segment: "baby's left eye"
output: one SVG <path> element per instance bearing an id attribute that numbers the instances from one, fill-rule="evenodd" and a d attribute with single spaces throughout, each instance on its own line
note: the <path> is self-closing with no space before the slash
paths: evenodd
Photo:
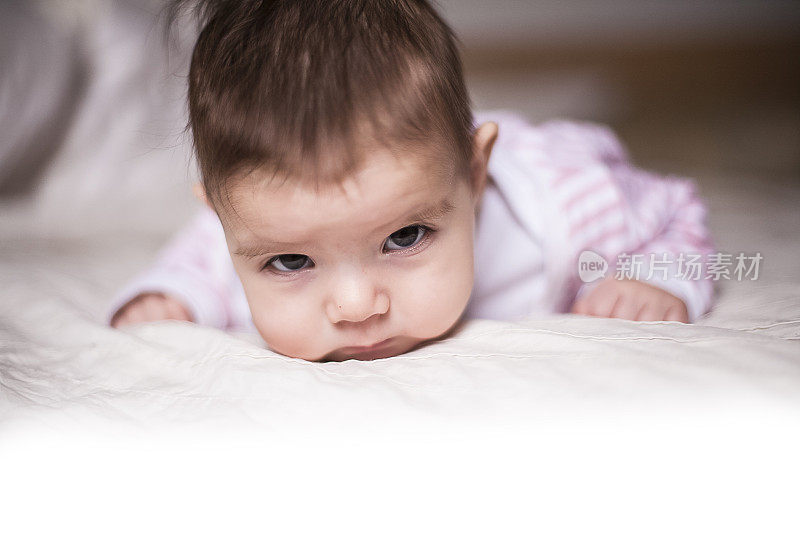
<path id="1" fill-rule="evenodd" d="M 412 225 L 403 228 L 391 234 L 386 240 L 384 246 L 384 250 L 398 250 L 408 248 L 420 242 L 423 238 L 430 230 L 424 226 L 418 225 Z"/>

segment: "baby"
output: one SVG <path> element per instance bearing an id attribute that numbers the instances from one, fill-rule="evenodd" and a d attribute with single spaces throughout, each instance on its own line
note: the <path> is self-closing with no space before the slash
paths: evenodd
<path id="1" fill-rule="evenodd" d="M 710 309 L 713 291 L 710 279 L 681 277 L 679 255 L 713 251 L 705 224 L 705 210 L 689 180 L 659 177 L 633 167 L 617 139 L 603 126 L 558 120 L 534 126 L 509 113 L 486 113 L 473 118 L 453 33 L 425 0 L 220 0 L 203 2 L 204 25 L 193 52 L 189 80 L 190 124 L 203 181 L 195 190 L 208 207 L 165 247 L 152 267 L 130 282 L 109 304 L 108 322 L 115 327 L 151 320 L 176 319 L 227 329 L 255 328 L 274 352 L 313 361 L 389 358 L 450 334 L 463 318 L 515 319 L 541 312 L 564 312 L 647 321 L 691 321 Z M 588 249 L 609 268 L 608 275 L 584 285 L 579 278 L 579 256 Z M 625 253 L 645 256 L 635 275 L 611 276 Z"/>

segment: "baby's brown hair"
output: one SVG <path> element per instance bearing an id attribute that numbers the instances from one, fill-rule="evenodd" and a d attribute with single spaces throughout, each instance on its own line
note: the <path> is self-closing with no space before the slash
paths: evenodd
<path id="1" fill-rule="evenodd" d="M 208 199 L 219 208 L 233 179 L 258 168 L 311 183 L 335 182 L 359 164 L 362 156 L 378 142 L 388 147 L 441 146 L 448 151 L 457 171 L 467 172 L 472 150 L 473 120 L 454 33 L 429 4 L 422 0 L 179 0 L 173 4 L 173 16 L 187 4 L 195 4 L 203 26 L 193 51 L 189 79 L 189 124 Z"/>

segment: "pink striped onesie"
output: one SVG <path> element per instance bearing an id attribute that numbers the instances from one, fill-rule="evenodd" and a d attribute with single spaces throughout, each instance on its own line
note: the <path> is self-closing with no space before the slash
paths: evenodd
<path id="1" fill-rule="evenodd" d="M 710 309 L 713 297 L 713 282 L 704 275 L 691 280 L 679 274 L 679 254 L 710 254 L 714 250 L 705 224 L 706 210 L 690 180 L 660 177 L 632 166 L 620 142 L 608 128 L 590 123 L 551 121 L 535 126 L 508 112 L 477 113 L 476 122 L 495 121 L 500 131 L 489 164 L 490 179 L 478 210 L 475 238 L 475 284 L 464 317 L 511 320 L 537 314 L 568 311 L 574 300 L 598 282 L 583 284 L 577 272 L 580 253 L 589 249 L 608 261 L 611 276 L 621 254 L 641 254 L 643 258 L 639 279 L 657 286 L 679 297 L 685 303 L 692 322 Z M 205 208 L 163 248 L 152 266 L 129 282 L 108 304 L 107 323 L 117 310 L 140 292 L 164 292 L 182 301 L 197 323 L 222 329 L 255 331 L 244 292 L 232 264 L 220 222 L 212 210 Z M 645 276 L 658 268 L 658 276 Z"/>

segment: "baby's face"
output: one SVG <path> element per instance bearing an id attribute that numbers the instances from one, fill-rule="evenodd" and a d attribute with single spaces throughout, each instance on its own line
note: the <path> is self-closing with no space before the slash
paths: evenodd
<path id="1" fill-rule="evenodd" d="M 473 284 L 473 236 L 477 198 L 467 176 L 454 175 L 450 165 L 432 158 L 405 156 L 400 160 L 387 151 L 373 152 L 362 169 L 344 181 L 341 185 L 315 190 L 278 179 L 270 181 L 254 172 L 251 181 L 239 183 L 230 190 L 236 214 L 223 216 L 226 238 L 233 264 L 242 282 L 256 328 L 272 350 L 288 356 L 312 360 L 376 359 L 405 353 L 424 341 L 445 335 L 458 321 L 470 297 Z"/>

